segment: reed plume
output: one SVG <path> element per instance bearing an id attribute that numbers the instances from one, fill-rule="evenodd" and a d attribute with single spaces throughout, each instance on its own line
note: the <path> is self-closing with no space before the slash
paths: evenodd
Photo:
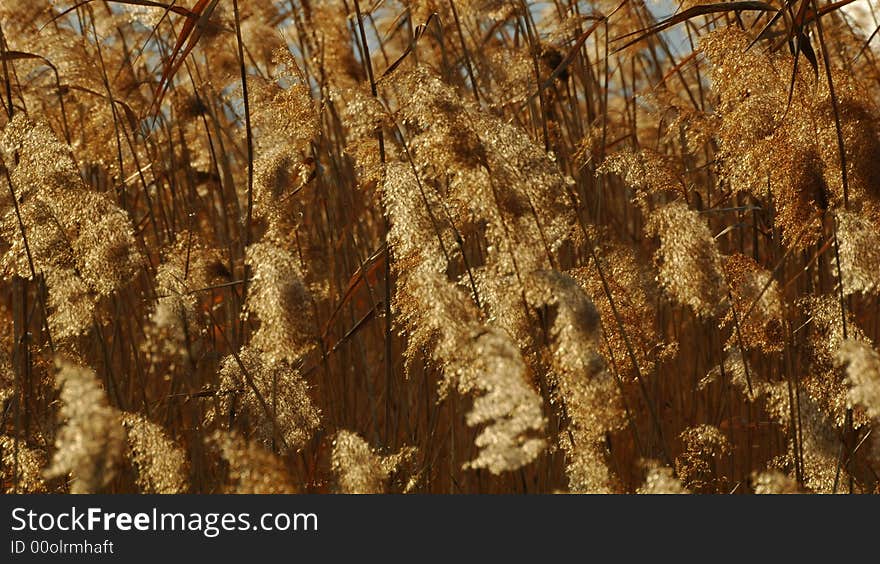
<path id="1" fill-rule="evenodd" d="M 125 435 L 120 412 L 109 405 L 106 394 L 91 370 L 66 361 L 60 361 L 56 376 L 56 385 L 60 393 L 61 408 L 59 413 L 62 426 L 55 441 L 55 450 L 50 465 L 44 472 L 48 479 L 70 476 L 70 493 L 97 493 L 110 484 L 116 475 L 125 450 Z"/>
<path id="2" fill-rule="evenodd" d="M 44 452 L 17 441 L 13 437 L 5 436 L 0 436 L 0 476 L 3 482 L 5 494 L 18 493 L 46 493 L 48 488 L 43 476 L 43 470 L 46 465 L 46 457 Z"/>
<path id="3" fill-rule="evenodd" d="M 137 483 L 142 493 L 159 494 L 176 494 L 187 493 L 188 485 L 188 467 L 186 451 L 169 438 L 162 427 L 140 415 L 126 413 L 121 417 L 125 428 L 128 448 L 127 455 L 137 470 Z"/>
<path id="4" fill-rule="evenodd" d="M 297 493 L 297 487 L 291 483 L 291 477 L 282 461 L 254 441 L 249 441 L 236 433 L 218 431 L 210 437 L 210 442 L 219 452 L 222 459 L 228 466 L 228 482 L 224 486 L 224 493 L 245 494 L 290 494 Z"/>
<path id="5" fill-rule="evenodd" d="M 300 450 L 320 425 L 320 411 L 311 400 L 307 384 L 302 378 L 293 364 L 282 360 L 274 361 L 264 357 L 259 350 L 247 347 L 225 358 L 221 363 L 218 400 L 207 413 L 208 423 L 219 422 L 230 413 L 237 412 L 244 421 L 265 445 L 275 445 L 286 450 Z"/>
<path id="6" fill-rule="evenodd" d="M 356 434 L 348 431 L 339 431 L 333 441 L 332 466 L 337 478 L 340 492 L 348 494 L 370 494 L 387 493 L 391 477 L 415 455 L 415 448 L 405 448 L 393 455 L 383 456 L 376 454 L 364 440 Z M 408 485 L 404 487 L 404 494 L 413 484 L 411 479 Z"/>
<path id="7" fill-rule="evenodd" d="M 445 263 L 442 240 L 444 233 L 435 231 L 430 198 L 422 201 L 409 196 L 417 187 L 417 180 L 408 166 L 403 163 L 388 167 L 384 189 L 385 202 L 393 222 L 389 238 L 396 260 L 407 268 L 398 272 L 398 293 L 395 297 L 397 309 L 410 336 L 410 356 L 417 352 L 416 346 L 429 348 L 432 361 L 443 369 L 444 377 L 441 398 L 450 390 L 474 396 L 473 405 L 466 418 L 469 426 L 486 425 L 475 440 L 480 453 L 467 465 L 474 468 L 488 468 L 493 474 L 518 469 L 536 458 L 546 444 L 540 435 L 546 424 L 539 397 L 529 383 L 527 369 L 519 350 L 504 331 L 482 324 L 471 298 L 443 275 Z"/>
<path id="8" fill-rule="evenodd" d="M 625 420 L 620 390 L 612 375 L 606 370 L 605 361 L 598 352 L 600 336 L 599 317 L 596 309 L 573 279 L 565 275 L 553 272 L 535 272 L 529 279 L 529 300 L 533 307 L 540 308 L 542 320 L 547 329 L 549 350 L 552 356 L 549 362 L 555 374 L 551 375 L 558 389 L 559 403 L 565 406 L 565 413 L 570 421 L 568 432 L 560 436 L 560 441 L 569 458 L 567 469 L 570 490 L 576 492 L 599 493 L 613 493 L 616 488 L 614 477 L 605 460 L 605 435 L 624 426 Z"/>
<path id="9" fill-rule="evenodd" d="M 654 462 L 648 465 L 648 471 L 643 485 L 639 487 L 637 493 L 648 495 L 658 495 L 663 494 L 670 495 L 691 494 L 674 475 L 673 468 L 665 467 Z"/>
<path id="10" fill-rule="evenodd" d="M 701 316 L 714 316 L 720 313 L 726 303 L 726 286 L 721 255 L 709 229 L 698 213 L 690 209 L 683 202 L 674 202 L 654 211 L 646 227 L 646 234 L 660 236 L 660 246 L 655 257 L 658 264 L 658 282 L 675 301 L 691 308 L 694 313 Z"/>
<path id="11" fill-rule="evenodd" d="M 129 281 L 141 265 L 129 217 L 105 195 L 88 189 L 84 184 L 67 147 L 58 141 L 47 125 L 37 125 L 19 113 L 4 129 L 2 141 L 3 158 L 10 171 L 9 182 L 19 189 L 14 192 L 19 203 L 4 201 L 0 237 L 11 243 L 0 261 L 0 268 L 6 275 L 32 279 L 34 274 L 44 274 L 48 286 L 51 312 L 48 320 L 58 338 L 74 337 L 88 331 L 94 323 L 99 300 L 112 295 Z"/>

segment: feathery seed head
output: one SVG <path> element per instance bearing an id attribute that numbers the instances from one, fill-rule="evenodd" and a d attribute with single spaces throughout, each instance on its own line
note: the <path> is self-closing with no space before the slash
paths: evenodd
<path id="1" fill-rule="evenodd" d="M 56 450 L 50 466 L 45 473 L 47 479 L 70 475 L 70 493 L 96 493 L 109 484 L 115 476 L 125 448 L 125 436 L 119 412 L 108 404 L 106 394 L 100 386 L 94 373 L 89 369 L 60 360 L 56 377 L 56 384 L 60 392 L 61 408 L 60 413 L 62 425 L 56 439 Z"/>

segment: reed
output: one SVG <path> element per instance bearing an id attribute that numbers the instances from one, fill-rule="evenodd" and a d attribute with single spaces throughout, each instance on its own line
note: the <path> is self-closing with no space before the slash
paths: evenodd
<path id="1" fill-rule="evenodd" d="M 0 483 L 5 492 L 212 493 L 880 493 L 880 358 L 875 343 L 880 335 L 880 72 L 876 6 L 870 2 L 783 1 L 663 4 L 604 0 L 536 2 L 275 0 L 175 2 L 0 0 L 0 296 Z"/>

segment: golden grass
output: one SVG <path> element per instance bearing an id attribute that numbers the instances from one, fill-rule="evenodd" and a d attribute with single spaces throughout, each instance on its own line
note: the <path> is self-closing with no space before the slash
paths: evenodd
<path id="1" fill-rule="evenodd" d="M 642 1 L 540 2 L 230 0 L 178 3 L 23 1 L 0 1 L 2 195 L 0 199 L 0 409 L 0 481 L 5 492 L 494 493 L 877 493 L 880 487 L 880 358 L 874 344 L 880 334 L 880 68 L 869 3 L 688 2 L 668 21 L 655 18 L 662 9 Z"/>

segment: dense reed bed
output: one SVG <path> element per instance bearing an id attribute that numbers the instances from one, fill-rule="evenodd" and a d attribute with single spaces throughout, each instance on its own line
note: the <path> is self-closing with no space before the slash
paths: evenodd
<path id="1" fill-rule="evenodd" d="M 5 492 L 712 493 L 877 493 L 880 481 L 880 355 L 880 71 L 876 11 L 871 2 L 800 0 L 654 5 L 641 0 L 537 1 L 409 0 L 201 0 L 194 2 L 1 0 L 0 10 L 2 74 L 0 232 L 0 373 L 2 485 Z"/>

